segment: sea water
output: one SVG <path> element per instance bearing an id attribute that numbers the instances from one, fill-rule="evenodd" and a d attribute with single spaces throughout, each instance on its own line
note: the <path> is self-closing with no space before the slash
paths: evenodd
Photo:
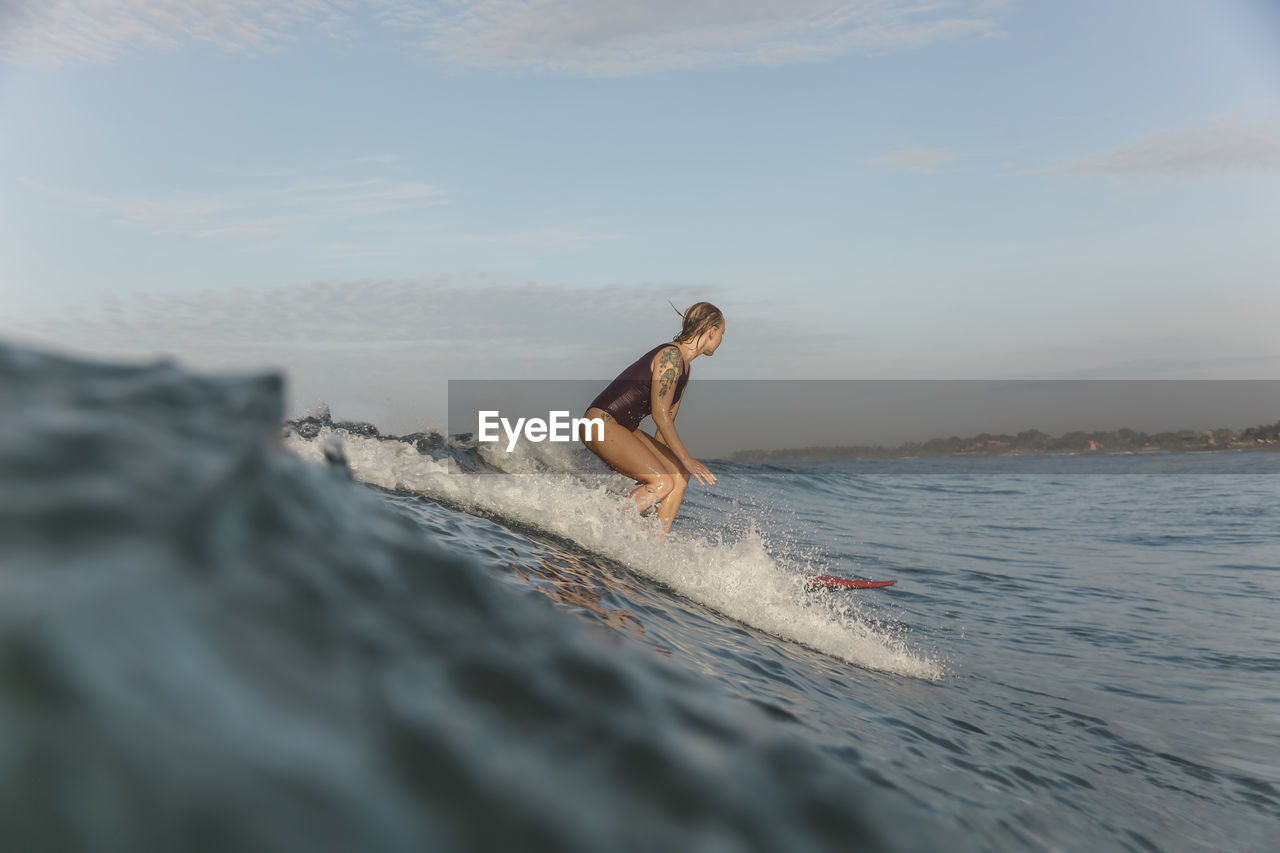
<path id="1" fill-rule="evenodd" d="M 171 365 L 110 367 L 0 346 L 0 821 L 14 849 L 499 849 L 596 850 L 1003 849 L 1270 850 L 1280 799 L 1280 453 L 1005 459 L 764 464 L 708 460 L 716 486 L 693 485 L 668 543 L 627 505 L 628 483 L 569 446 L 498 457 L 470 443 L 423 434 L 403 441 L 320 417 L 282 429 L 279 379 L 199 377 Z M 888 590 L 815 592 L 803 580 L 813 573 L 898 579 Z"/>

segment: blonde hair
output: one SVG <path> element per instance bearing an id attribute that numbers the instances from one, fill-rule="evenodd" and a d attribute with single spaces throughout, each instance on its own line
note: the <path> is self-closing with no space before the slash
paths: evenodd
<path id="1" fill-rule="evenodd" d="M 673 338 L 673 342 L 679 343 L 695 339 L 704 332 L 715 326 L 723 324 L 724 318 L 720 310 L 710 303 L 703 301 L 690 306 L 682 315 L 683 324 L 681 332 Z"/>

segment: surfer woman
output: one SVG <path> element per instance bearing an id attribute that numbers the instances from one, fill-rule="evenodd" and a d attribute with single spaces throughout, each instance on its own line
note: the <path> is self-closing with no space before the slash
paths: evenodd
<path id="1" fill-rule="evenodd" d="M 673 426 L 694 357 L 714 354 L 724 335 L 725 321 L 721 311 L 708 302 L 697 303 L 684 312 L 682 331 L 669 343 L 663 343 L 641 356 L 594 399 L 584 416 L 604 421 L 603 438 L 584 441 L 586 446 L 612 468 L 641 484 L 629 494 L 642 514 L 656 506 L 664 534 L 669 531 L 691 477 L 709 486 L 717 478 L 687 451 Z M 652 436 L 639 428 L 641 420 L 651 414 L 657 428 Z"/>

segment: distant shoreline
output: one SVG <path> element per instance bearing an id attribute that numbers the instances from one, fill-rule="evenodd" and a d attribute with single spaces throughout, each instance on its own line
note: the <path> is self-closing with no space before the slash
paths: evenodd
<path id="1" fill-rule="evenodd" d="M 809 461 L 843 459 L 971 458 L 1024 456 L 1103 455 L 1134 455 L 1154 453 L 1191 453 L 1280 450 L 1280 420 L 1273 424 L 1242 429 L 1186 430 L 1149 434 L 1125 428 L 1110 432 L 1073 432 L 1057 437 L 1032 429 L 1012 435 L 984 433 L 966 438 L 955 437 L 931 439 L 923 442 L 910 442 L 892 447 L 860 445 L 838 446 L 816 446 L 770 450 L 754 449 L 733 452 L 728 458 L 735 461 Z"/>

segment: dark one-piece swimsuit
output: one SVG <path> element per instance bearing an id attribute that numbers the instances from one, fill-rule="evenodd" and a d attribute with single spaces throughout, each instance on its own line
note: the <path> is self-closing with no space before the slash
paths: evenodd
<path id="1" fill-rule="evenodd" d="M 591 403 L 589 407 L 597 407 L 608 413 L 620 424 L 632 431 L 636 430 L 645 417 L 651 415 L 651 393 L 652 373 L 650 365 L 654 356 L 663 349 L 677 346 L 672 343 L 664 343 L 650 350 L 621 372 Z M 677 381 L 672 406 L 679 402 L 691 371 L 686 365 Z"/>

